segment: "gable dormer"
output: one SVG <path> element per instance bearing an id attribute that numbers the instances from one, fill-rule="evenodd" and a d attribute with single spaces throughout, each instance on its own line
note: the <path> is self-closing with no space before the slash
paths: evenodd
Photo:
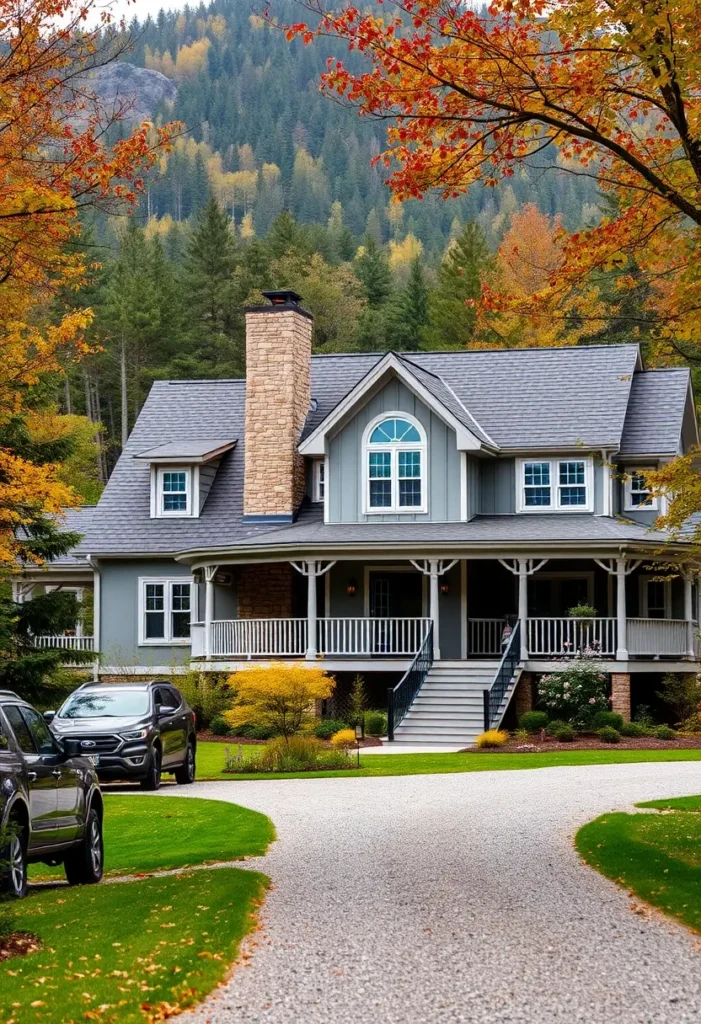
<path id="1" fill-rule="evenodd" d="M 150 465 L 150 517 L 167 519 L 198 518 L 208 495 L 223 456 L 235 446 L 237 440 L 199 439 L 194 438 L 189 440 L 170 441 L 136 455 L 135 458 L 148 461 Z"/>

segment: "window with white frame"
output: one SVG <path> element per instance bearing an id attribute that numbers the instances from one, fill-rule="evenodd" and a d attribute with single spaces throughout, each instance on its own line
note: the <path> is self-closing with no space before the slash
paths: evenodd
<path id="1" fill-rule="evenodd" d="M 189 517 L 196 514 L 193 499 L 193 494 L 195 487 L 193 481 L 193 467 L 183 467 L 159 466 L 154 468 L 152 479 L 152 515 L 156 517 Z"/>
<path id="2" fill-rule="evenodd" d="M 323 459 L 317 459 L 313 461 L 312 472 L 312 501 L 320 503 L 324 502 L 325 492 L 325 463 Z"/>
<path id="3" fill-rule="evenodd" d="M 365 513 L 399 512 L 413 513 L 426 511 L 426 443 L 425 432 L 419 423 L 405 414 L 394 414 L 386 415 L 370 424 L 366 432 L 364 449 L 365 471 Z"/>
<path id="4" fill-rule="evenodd" d="M 143 578 L 139 579 L 139 645 L 189 643 L 191 632 L 190 627 L 192 611 L 194 607 L 194 585 L 192 579 L 179 577 L 175 579 Z"/>
<path id="5" fill-rule="evenodd" d="M 519 459 L 518 506 L 519 511 L 593 511 L 593 467 L 591 458 L 570 458 L 566 459 Z"/>
<path id="6" fill-rule="evenodd" d="M 648 468 L 634 467 L 627 470 L 624 482 L 625 500 L 625 511 L 632 511 L 640 509 L 657 510 L 657 500 L 651 491 L 647 483 L 645 473 L 652 471 Z"/>

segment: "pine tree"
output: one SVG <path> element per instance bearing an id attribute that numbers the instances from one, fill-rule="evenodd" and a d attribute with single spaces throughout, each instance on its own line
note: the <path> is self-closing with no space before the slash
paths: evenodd
<path id="1" fill-rule="evenodd" d="M 437 349 L 462 348 L 467 346 L 474 333 L 476 322 L 476 311 L 467 303 L 480 297 L 482 279 L 489 271 L 493 263 L 493 256 L 489 248 L 483 231 L 475 222 L 469 222 L 460 235 L 448 249 L 438 272 L 437 286 L 429 298 L 429 326 L 425 333 L 428 347 Z"/>
<path id="2" fill-rule="evenodd" d="M 421 347 L 429 320 L 428 315 L 428 290 L 420 258 L 416 258 L 411 263 L 409 275 L 406 283 L 393 298 L 387 314 L 386 336 L 390 348 L 394 350 L 416 350 Z"/>
<path id="3" fill-rule="evenodd" d="M 383 249 L 378 245 L 373 236 L 366 234 L 362 249 L 355 261 L 355 273 L 361 283 L 369 305 L 373 307 L 379 307 L 386 303 L 392 293 L 392 279 L 388 261 Z"/>

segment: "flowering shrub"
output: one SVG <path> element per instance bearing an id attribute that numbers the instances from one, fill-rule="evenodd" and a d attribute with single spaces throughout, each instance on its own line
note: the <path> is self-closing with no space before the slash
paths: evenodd
<path id="1" fill-rule="evenodd" d="M 541 703 L 548 709 L 549 714 L 562 719 L 580 730 L 589 728 L 598 712 L 608 710 L 609 704 L 607 693 L 607 677 L 592 663 L 584 657 L 562 671 L 543 676 L 537 686 Z"/>

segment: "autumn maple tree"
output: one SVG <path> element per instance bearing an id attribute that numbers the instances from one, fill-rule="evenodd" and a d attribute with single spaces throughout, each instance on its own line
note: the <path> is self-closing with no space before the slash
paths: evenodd
<path id="1" fill-rule="evenodd" d="M 89 309 L 72 309 L 56 320 L 48 317 L 48 306 L 62 288 L 78 288 L 86 274 L 86 257 L 77 244 L 82 210 L 130 205 L 141 186 L 141 175 L 168 145 L 177 126 L 156 129 L 146 122 L 111 146 L 107 142 L 110 127 L 126 113 L 125 105 L 104 109 L 90 88 L 90 74 L 117 57 L 128 43 L 120 26 L 111 27 L 108 10 L 91 0 L 0 0 L 0 356 L 0 566 L 8 567 L 18 558 L 43 558 L 53 550 L 48 543 L 53 517 L 78 500 L 69 487 L 60 480 L 49 437 L 34 445 L 26 413 L 35 404 L 34 391 L 47 375 L 60 373 L 65 365 L 85 352 L 84 333 L 92 317 Z"/>

